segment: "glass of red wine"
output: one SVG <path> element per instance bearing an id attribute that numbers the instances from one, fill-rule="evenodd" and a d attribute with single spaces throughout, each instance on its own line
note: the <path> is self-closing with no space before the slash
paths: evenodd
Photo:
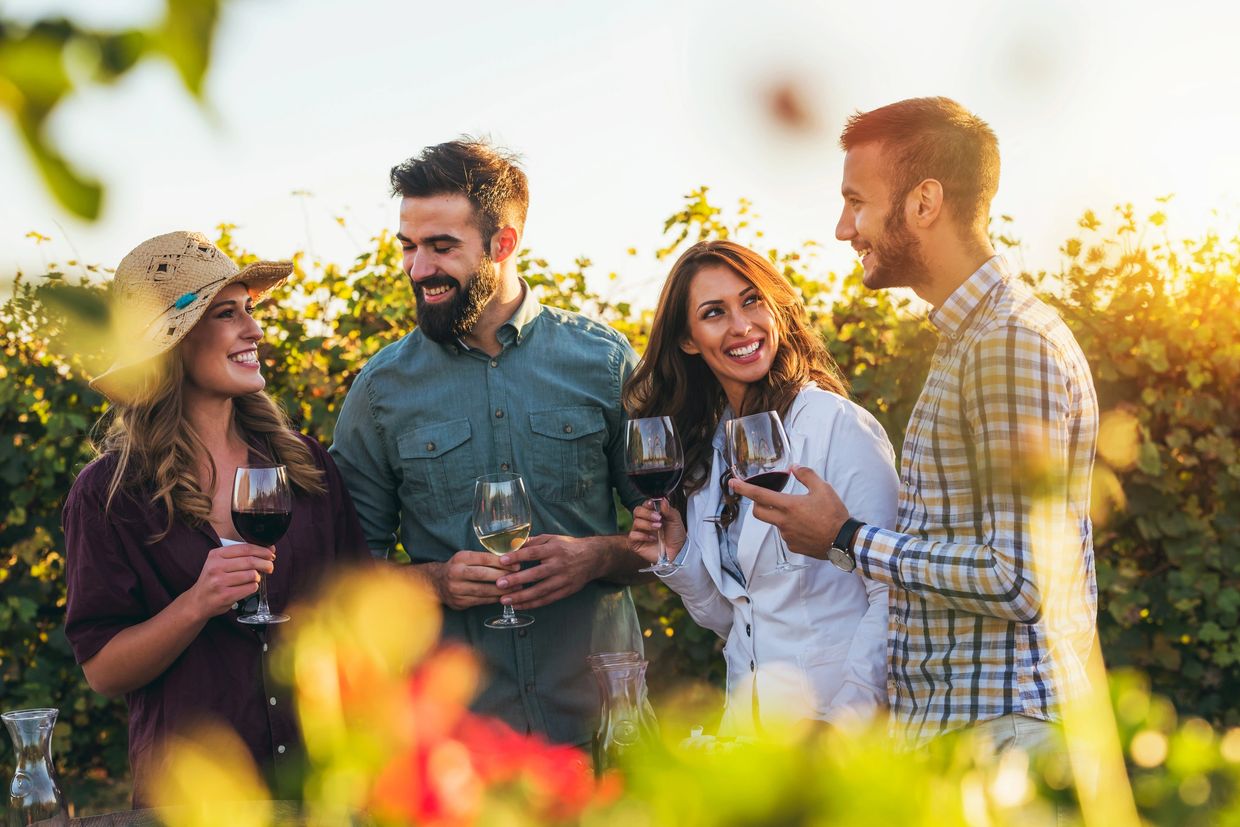
<path id="1" fill-rule="evenodd" d="M 631 419 L 626 422 L 625 441 L 626 472 L 630 481 L 641 494 L 652 499 L 656 509 L 679 484 L 683 473 L 684 462 L 682 449 L 670 416 Z M 666 575 L 680 568 L 683 563 L 669 561 L 664 541 L 662 528 L 657 533 L 659 554 L 655 563 L 640 570 Z"/>
<path id="2" fill-rule="evenodd" d="M 233 524 L 242 539 L 254 545 L 271 547 L 286 533 L 291 520 L 292 498 L 285 465 L 272 466 L 241 466 L 236 469 L 231 508 Z M 238 617 L 239 622 L 255 625 L 282 623 L 290 619 L 287 614 L 272 613 L 268 601 L 267 575 L 261 572 L 259 584 L 259 601 L 256 613 Z"/>
<path id="3" fill-rule="evenodd" d="M 789 441 L 777 411 L 769 411 L 731 419 L 725 425 L 726 439 L 732 463 L 733 476 L 746 482 L 776 492 L 782 491 L 789 481 L 792 460 Z M 791 562 L 782 536 L 776 528 L 778 562 L 775 571 L 788 572 L 806 568 L 807 564 Z"/>

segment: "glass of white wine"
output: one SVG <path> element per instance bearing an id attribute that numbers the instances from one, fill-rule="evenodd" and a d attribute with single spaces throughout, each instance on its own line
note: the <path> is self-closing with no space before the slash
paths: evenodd
<path id="1" fill-rule="evenodd" d="M 531 527 L 531 508 L 522 477 L 512 472 L 480 476 L 476 479 L 473 518 L 473 526 L 479 541 L 486 550 L 499 557 L 521 548 L 529 538 Z M 486 627 L 494 629 L 514 629 L 534 624 L 534 619 L 527 615 L 517 615 L 511 605 L 504 605 L 502 615 L 485 620 Z"/>

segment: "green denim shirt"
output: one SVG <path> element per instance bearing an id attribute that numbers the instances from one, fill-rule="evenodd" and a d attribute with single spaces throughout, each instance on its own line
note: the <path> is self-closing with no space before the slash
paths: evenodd
<path id="1" fill-rule="evenodd" d="M 386 558 L 399 531 L 400 540 L 414 563 L 446 561 L 459 550 L 482 550 L 470 524 L 475 477 L 510 470 L 524 476 L 533 511 L 532 534 L 561 534 L 579 537 L 617 534 L 614 488 L 629 508 L 642 500 L 624 475 L 622 386 L 636 363 L 636 355 L 621 333 L 581 315 L 540 305 L 526 284 L 522 305 L 497 334 L 503 349 L 495 358 L 459 343 L 438 344 L 416 329 L 374 356 L 359 373 L 342 406 L 330 451 L 352 496 L 372 553 Z M 636 615 L 627 587 L 595 580 L 580 591 L 553 604 L 529 611 L 536 624 L 515 631 L 487 629 L 482 621 L 499 613 L 499 604 L 458 611 L 445 608 L 444 635 L 465 641 L 482 657 L 487 674 L 474 711 L 502 718 L 519 732 L 539 732 L 560 743 L 586 744 L 597 722 L 599 697 L 585 659 L 592 651 L 643 650 Z"/>

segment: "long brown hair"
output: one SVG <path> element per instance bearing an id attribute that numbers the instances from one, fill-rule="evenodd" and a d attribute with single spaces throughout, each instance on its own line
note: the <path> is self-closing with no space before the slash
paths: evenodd
<path id="1" fill-rule="evenodd" d="M 683 493 L 673 498 L 679 505 L 706 482 L 710 467 L 711 442 L 726 402 L 725 392 L 700 355 L 686 354 L 680 346 L 689 336 L 689 290 L 694 276 L 705 266 L 724 265 L 754 286 L 774 316 L 779 341 L 770 370 L 763 379 L 748 386 L 738 415 L 774 409 L 783 418 L 797 395 L 810 381 L 827 391 L 846 396 L 847 388 L 839 370 L 818 333 L 810 326 L 804 303 L 790 283 L 765 258 L 744 246 L 728 241 L 704 241 L 691 246 L 674 264 L 661 293 L 645 353 L 625 386 L 622 400 L 630 417 L 671 416 L 685 453 Z"/>
<path id="2" fill-rule="evenodd" d="M 150 505 L 163 504 L 168 517 L 163 531 L 149 539 L 153 543 L 165 538 L 178 517 L 194 527 L 208 522 L 212 500 L 198 479 L 199 458 L 206 457 L 210 475 L 208 491 L 216 486 L 216 470 L 202 442 L 185 416 L 183 392 L 184 372 L 180 345 L 158 358 L 159 362 L 135 392 L 135 401 L 113 404 L 95 429 L 104 433 L 93 442 L 97 454 L 117 457 L 108 490 L 107 509 L 120 490 L 133 496 L 149 498 Z M 291 485 L 299 492 L 312 495 L 324 493 L 323 474 L 310 453 L 291 428 L 287 416 L 266 393 L 261 391 L 233 398 L 233 421 L 244 440 L 256 447 L 266 461 L 286 465 Z"/>

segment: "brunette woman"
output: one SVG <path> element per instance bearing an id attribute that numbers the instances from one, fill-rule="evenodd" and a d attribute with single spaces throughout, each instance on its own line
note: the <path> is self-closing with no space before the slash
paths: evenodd
<path id="1" fill-rule="evenodd" d="M 897 484 L 892 447 L 875 418 L 848 399 L 840 375 L 792 285 L 761 255 L 730 241 L 696 243 L 677 260 L 661 293 L 646 353 L 625 388 L 625 403 L 630 417 L 671 416 L 685 450 L 683 490 L 657 513 L 647 504 L 636 509 L 630 547 L 652 563 L 657 555 L 655 532 L 662 525 L 669 554 L 684 567 L 660 577 L 681 596 L 693 619 L 723 638 L 729 692 L 719 733 L 749 736 L 761 731 L 762 721 L 780 717 L 852 725 L 868 719 L 886 703 L 887 588 L 815 559 L 795 573 L 776 570 L 776 530 L 752 516 L 750 503 L 730 493 L 724 442 L 725 422 L 732 417 L 773 410 L 782 418 L 797 464 L 810 467 L 834 486 L 854 514 L 864 514 L 866 522 L 885 526 L 894 523 Z"/>
<path id="2" fill-rule="evenodd" d="M 365 543 L 350 500 L 327 453 L 315 441 L 297 433 L 266 393 L 258 347 L 262 336 L 252 308 L 293 270 L 289 262 L 256 262 L 242 270 L 200 233 L 174 232 L 148 240 L 124 257 L 113 282 L 114 312 L 126 347 L 114 365 L 90 384 L 111 401 L 96 447 L 100 456 L 77 477 L 63 511 L 68 592 L 66 634 L 91 688 L 108 696 L 125 695 L 129 709 L 129 750 L 136 806 L 148 803 L 149 786 L 170 736 L 207 719 L 233 727 L 261 766 L 279 773 L 294 759 L 300 740 L 290 699 L 270 680 L 267 665 L 278 641 L 266 627 L 238 623 L 266 573 L 274 612 L 309 592 L 324 575 L 345 563 L 367 559 Z M 271 549 L 243 543 L 231 521 L 233 472 L 241 465 L 285 465 L 294 497 L 289 531 Z"/>

